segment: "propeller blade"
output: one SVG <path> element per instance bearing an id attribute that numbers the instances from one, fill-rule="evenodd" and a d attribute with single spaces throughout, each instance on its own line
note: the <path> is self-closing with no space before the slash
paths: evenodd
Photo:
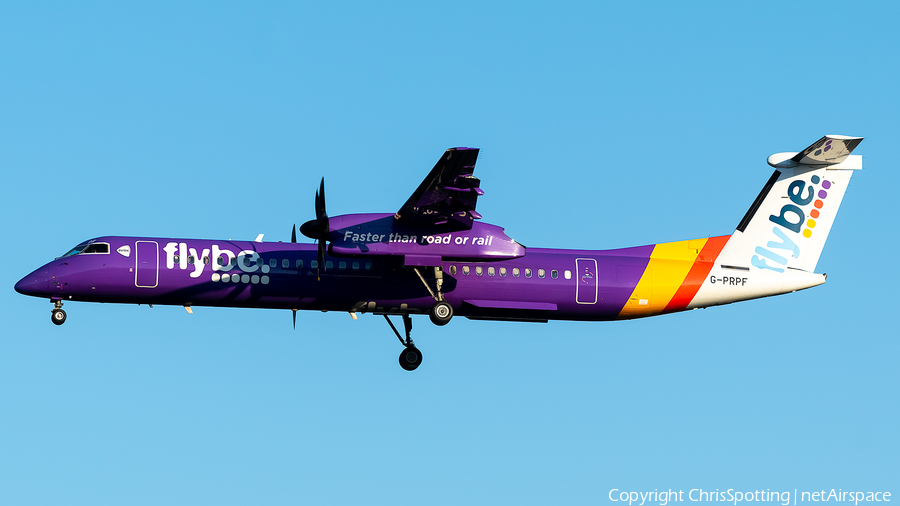
<path id="1" fill-rule="evenodd" d="M 317 194 L 319 197 L 317 201 L 317 209 L 316 207 L 317 215 L 318 220 L 323 216 L 327 217 L 325 202 L 325 196 L 324 177 L 322 177 L 320 184 L 320 188 Z"/>
<path id="2" fill-rule="evenodd" d="M 295 223 L 292 227 L 292 232 L 291 241 L 292 243 L 296 243 L 296 225 Z"/>
<path id="3" fill-rule="evenodd" d="M 307 237 L 320 241 L 327 241 L 329 229 L 329 222 L 325 205 L 324 176 L 320 183 L 320 188 L 316 191 L 314 207 L 315 205 L 316 218 L 303 223 L 300 227 L 300 232 Z"/>
<path id="4" fill-rule="evenodd" d="M 314 204 L 316 214 L 316 218 L 303 223 L 300 227 L 301 234 L 312 239 L 316 240 L 318 253 L 317 258 L 317 279 L 321 280 L 321 273 L 325 268 L 325 258 L 328 238 L 330 230 L 329 220 L 326 209 L 325 198 L 324 176 L 320 182 L 320 186 L 316 192 Z"/>
<path id="5" fill-rule="evenodd" d="M 295 331 L 296 327 L 296 315 L 297 311 L 296 309 L 292 309 L 293 328 Z"/>
<path id="6" fill-rule="evenodd" d="M 318 243 L 318 257 L 317 276 L 320 281 L 320 270 L 327 270 L 325 267 L 325 260 L 326 246 L 324 240 L 320 240 Z"/>
<path id="7" fill-rule="evenodd" d="M 319 216 L 320 202 L 320 191 L 316 190 L 314 202 L 314 210 L 316 218 L 317 220 Z"/>

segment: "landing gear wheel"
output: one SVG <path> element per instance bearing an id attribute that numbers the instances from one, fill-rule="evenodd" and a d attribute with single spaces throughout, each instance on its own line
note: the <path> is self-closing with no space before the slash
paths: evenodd
<path id="1" fill-rule="evenodd" d="M 430 311 L 429 315 L 431 320 L 435 325 L 442 326 L 448 324 L 453 315 L 453 310 L 451 305 L 445 301 L 439 301 L 434 304 Z"/>
<path id="2" fill-rule="evenodd" d="M 399 358 L 400 367 L 407 371 L 413 371 L 421 364 L 422 358 L 421 352 L 414 346 L 409 346 L 402 351 Z"/>
<path id="3" fill-rule="evenodd" d="M 54 324 L 58 325 L 62 325 L 66 320 L 67 316 L 65 311 L 61 309 L 54 309 L 51 313 L 51 320 Z"/>

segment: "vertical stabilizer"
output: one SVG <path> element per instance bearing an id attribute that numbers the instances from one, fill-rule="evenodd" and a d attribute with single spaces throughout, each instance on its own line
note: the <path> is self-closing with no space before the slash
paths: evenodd
<path id="1" fill-rule="evenodd" d="M 723 265 L 773 273 L 785 273 L 789 268 L 813 273 L 854 170 L 862 169 L 861 156 L 850 154 L 863 138 L 829 135 L 799 153 L 781 153 L 770 156 L 768 162 L 776 169 L 724 248 L 716 263 Z"/>

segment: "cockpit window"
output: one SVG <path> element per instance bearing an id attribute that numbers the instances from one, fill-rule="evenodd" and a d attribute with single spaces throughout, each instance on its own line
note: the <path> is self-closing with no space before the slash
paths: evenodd
<path id="1" fill-rule="evenodd" d="M 109 243 L 92 243 L 85 248 L 81 253 L 84 254 L 109 254 Z"/>
<path id="2" fill-rule="evenodd" d="M 66 253 L 63 257 L 67 257 L 75 255 L 81 253 L 90 243 L 90 241 L 86 241 L 78 245 Z"/>
<path id="3" fill-rule="evenodd" d="M 79 254 L 108 254 L 110 250 L 109 243 L 104 243 L 85 241 L 69 251 L 63 257 L 73 256 Z"/>

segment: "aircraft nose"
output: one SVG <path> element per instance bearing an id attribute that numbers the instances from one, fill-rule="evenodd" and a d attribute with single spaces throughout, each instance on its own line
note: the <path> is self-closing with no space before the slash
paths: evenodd
<path id="1" fill-rule="evenodd" d="M 14 289 L 19 293 L 24 295 L 39 296 L 45 295 L 48 291 L 48 276 L 44 273 L 33 272 L 17 282 Z"/>

